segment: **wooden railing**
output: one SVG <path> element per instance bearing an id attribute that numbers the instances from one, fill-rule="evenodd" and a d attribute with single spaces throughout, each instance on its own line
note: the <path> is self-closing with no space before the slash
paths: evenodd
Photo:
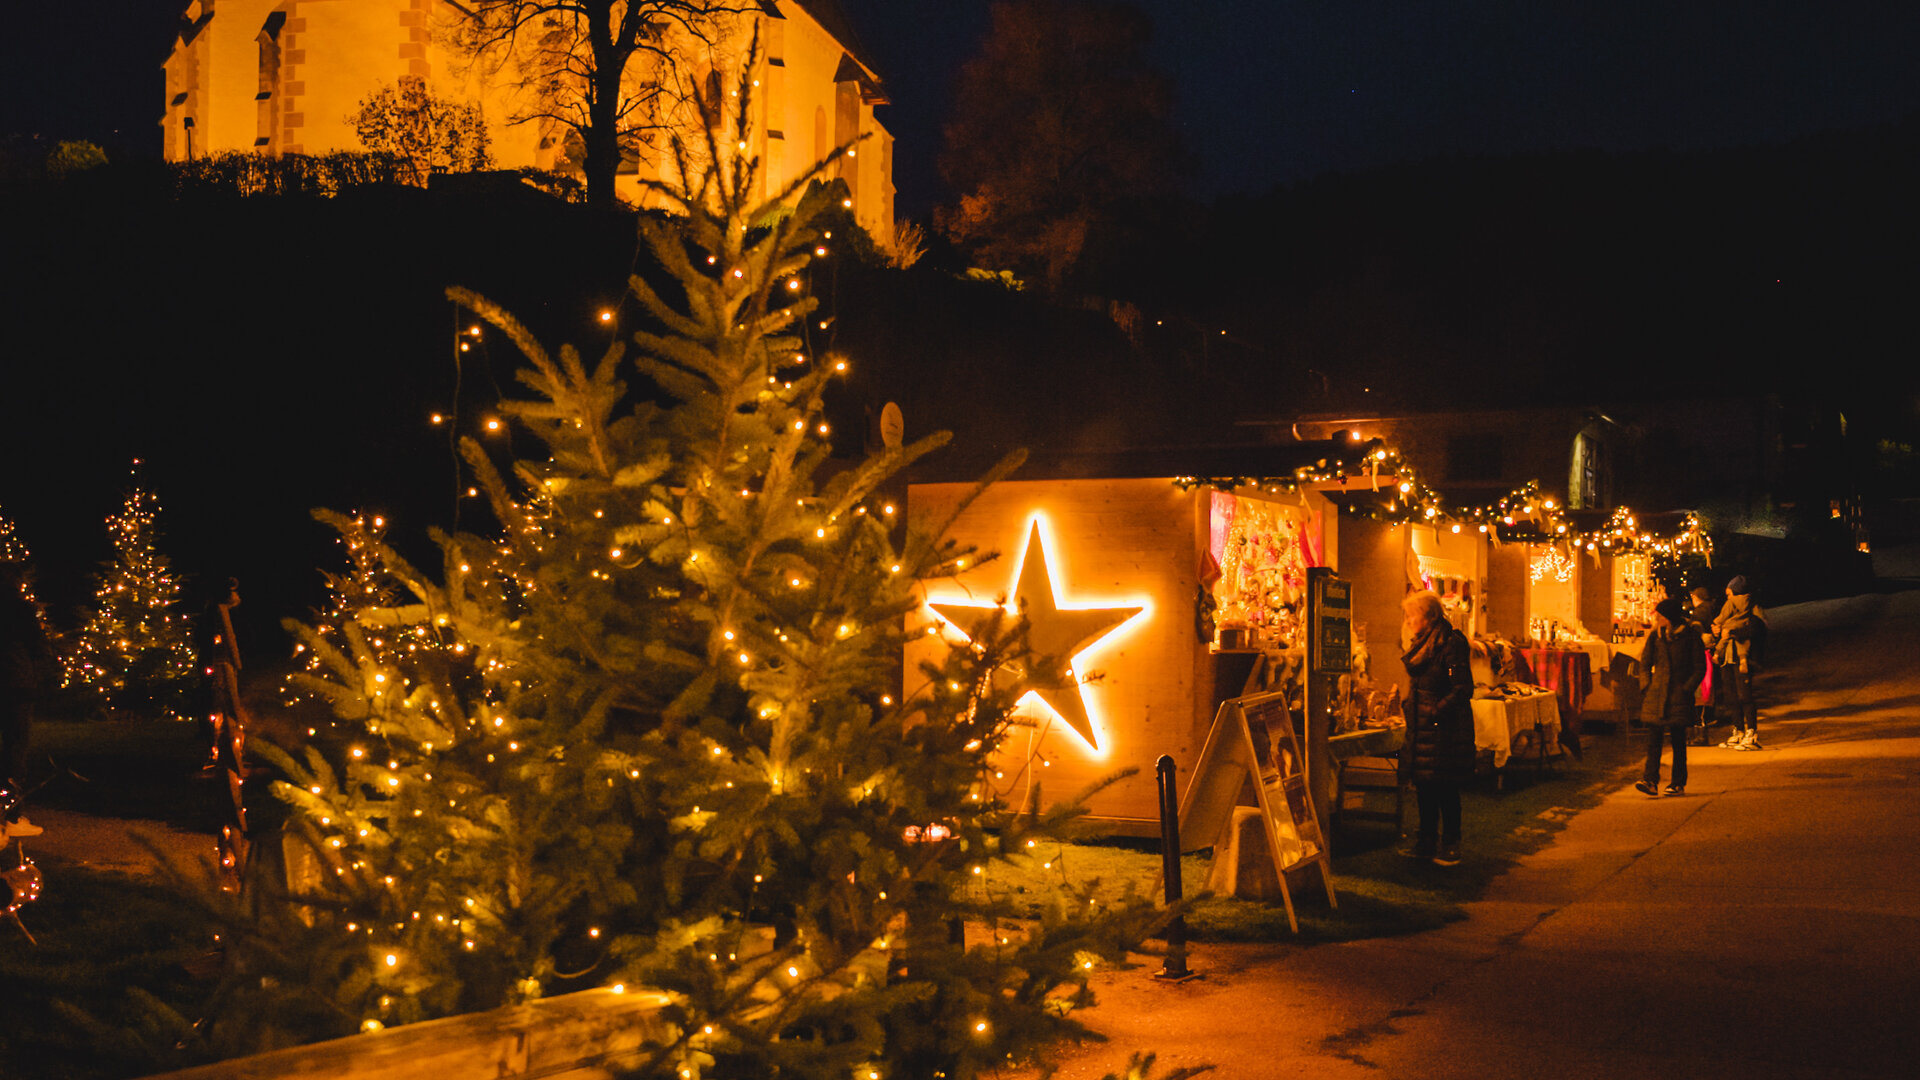
<path id="1" fill-rule="evenodd" d="M 668 1036 L 659 1012 L 668 1000 L 663 994 L 600 989 L 564 995 L 527 1004 L 414 1024 L 167 1073 L 149 1080 L 485 1080 L 585 1080 L 612 1077 L 619 1068 L 636 1065 L 643 1048 Z"/>

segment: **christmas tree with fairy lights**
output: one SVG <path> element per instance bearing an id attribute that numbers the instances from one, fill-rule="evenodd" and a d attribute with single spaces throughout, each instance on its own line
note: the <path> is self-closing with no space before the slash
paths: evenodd
<path id="1" fill-rule="evenodd" d="M 501 409 L 539 451 L 511 460 L 471 438 L 460 449 L 494 525 L 435 537 L 438 566 L 415 566 L 388 544 L 384 519 L 322 513 L 349 555 L 327 613 L 289 626 L 309 664 L 289 688 L 328 701 L 335 719 L 301 747 L 266 751 L 289 779 L 274 790 L 291 808 L 284 882 L 258 859 L 246 902 L 233 901 L 220 1011 L 198 1036 L 224 1052 L 489 1008 L 569 991 L 659 994 L 663 1007 L 632 1067 L 642 1076 L 975 1076 L 1074 1031 L 1090 968 L 1121 958 L 1160 918 L 1146 902 L 1107 905 L 1061 880 L 1057 894 L 1017 907 L 1001 873 L 1070 829 L 1075 810 L 1021 813 L 994 794 L 990 756 L 1014 728 L 1021 670 L 1041 670 L 1012 618 L 900 683 L 903 643 L 937 628 L 921 604 L 924 584 L 979 556 L 931 533 L 910 532 L 880 486 L 945 436 L 835 460 L 822 399 L 847 366 L 809 341 L 815 276 L 844 226 L 845 185 L 809 182 L 755 201 L 754 163 L 709 141 L 699 158 L 724 164 L 656 193 L 675 213 L 639 217 L 640 240 L 655 269 L 632 280 L 626 333 L 596 359 L 546 348 L 505 310 L 468 291 L 449 293 L 523 353 L 525 396 Z"/>
<path id="2" fill-rule="evenodd" d="M 119 511 L 105 519 L 115 555 L 95 574 L 93 604 L 80 628 L 72 635 L 63 659 L 66 686 L 79 689 L 101 713 L 132 717 L 185 718 L 195 680 L 194 657 L 189 617 L 179 609 L 183 582 L 159 547 L 159 499 L 139 483 L 137 460 L 133 480 Z"/>
<path id="3" fill-rule="evenodd" d="M 30 550 L 19 534 L 16 523 L 5 513 L 4 509 L 0 509 L 0 563 L 11 564 L 18 572 L 19 588 L 24 598 L 31 603 L 36 601 L 32 581 L 32 558 Z"/>

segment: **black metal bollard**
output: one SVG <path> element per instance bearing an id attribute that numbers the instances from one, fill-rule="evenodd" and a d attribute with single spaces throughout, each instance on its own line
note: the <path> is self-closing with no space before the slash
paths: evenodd
<path id="1" fill-rule="evenodd" d="M 1170 906 L 1180 901 L 1183 894 L 1175 764 L 1171 756 L 1163 755 L 1156 762 L 1163 855 L 1163 872 L 1166 901 Z M 1165 965 L 1155 978 L 1171 981 L 1180 981 L 1195 977 L 1187 967 L 1186 944 L 1186 928 L 1183 916 L 1176 916 L 1170 922 L 1165 933 L 1168 949 Z"/>

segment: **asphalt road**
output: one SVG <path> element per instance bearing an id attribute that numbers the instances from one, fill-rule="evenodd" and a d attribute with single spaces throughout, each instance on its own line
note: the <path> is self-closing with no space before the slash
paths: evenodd
<path id="1" fill-rule="evenodd" d="M 1498 879 L 1464 922 L 1415 936 L 1300 949 L 1287 946 L 1197 946 L 1190 964 L 1206 978 L 1181 985 L 1155 984 L 1146 967 L 1103 975 L 1095 985 L 1101 1003 L 1082 1017 L 1111 1041 L 1075 1051 L 1056 1074 L 1064 1080 L 1119 1074 L 1136 1049 L 1158 1054 L 1157 1075 L 1180 1066 L 1210 1066 L 1207 1077 L 1496 1079 L 1507 1078 L 1872 1078 L 1920 1076 L 1920 614 L 1920 591 L 1798 605 L 1773 611 L 1775 673 L 1765 683 L 1759 753 L 1693 747 L 1688 794 L 1651 801 L 1628 785 L 1570 821 L 1554 842 Z"/>

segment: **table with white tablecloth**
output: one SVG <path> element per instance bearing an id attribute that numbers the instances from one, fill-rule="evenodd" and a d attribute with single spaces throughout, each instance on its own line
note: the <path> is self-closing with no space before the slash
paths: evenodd
<path id="1" fill-rule="evenodd" d="M 1557 694 L 1541 690 L 1530 694 L 1486 698 L 1476 697 L 1472 701 L 1476 748 L 1492 752 L 1494 768 L 1504 768 L 1512 754 L 1518 738 L 1524 733 L 1529 739 L 1525 751 L 1532 754 L 1557 753 L 1561 720 Z"/>

